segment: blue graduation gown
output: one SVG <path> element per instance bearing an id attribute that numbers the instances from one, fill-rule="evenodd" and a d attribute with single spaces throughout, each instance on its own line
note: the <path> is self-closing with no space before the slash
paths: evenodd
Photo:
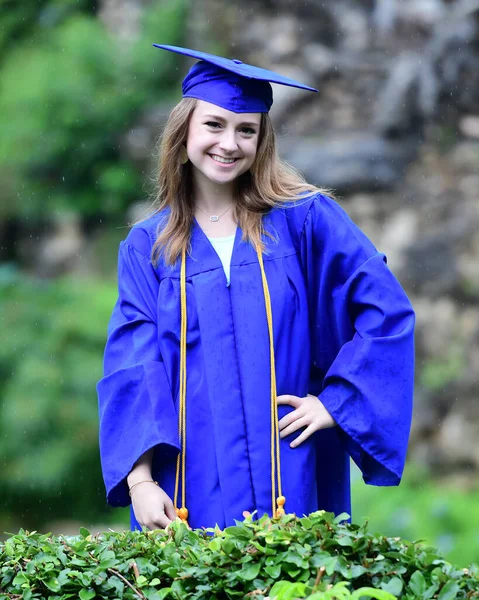
<path id="1" fill-rule="evenodd" d="M 303 397 L 310 393 L 318 395 L 339 426 L 318 432 L 294 450 L 289 445 L 299 432 L 281 441 L 281 473 L 287 511 L 301 516 L 317 509 L 350 514 L 349 455 L 357 463 L 367 484 L 398 485 L 404 466 L 412 412 L 414 353 L 413 343 L 414 313 L 406 296 L 381 255 L 336 202 L 323 195 L 316 194 L 273 210 L 263 217 L 266 229 L 276 237 L 276 242 L 266 237 L 265 269 L 271 295 L 278 395 L 289 394 Z M 191 250 L 186 266 L 187 318 L 186 499 L 191 527 L 228 526 L 245 511 L 271 514 L 270 437 L 270 369 L 267 324 L 260 271 L 256 252 L 237 229 L 231 263 L 231 283 L 228 288 L 220 259 L 196 221 L 192 227 Z M 126 240 L 120 244 L 118 276 L 119 296 L 109 324 L 104 363 L 104 376 L 98 384 L 100 420 L 100 449 L 108 503 L 123 507 L 130 503 L 126 478 L 138 457 L 154 446 L 153 477 L 169 495 L 173 496 L 178 438 L 177 409 L 179 390 L 180 317 L 180 265 L 152 267 L 150 256 L 162 215 L 158 214 L 132 228 Z M 293 408 L 279 406 L 279 419 Z"/>

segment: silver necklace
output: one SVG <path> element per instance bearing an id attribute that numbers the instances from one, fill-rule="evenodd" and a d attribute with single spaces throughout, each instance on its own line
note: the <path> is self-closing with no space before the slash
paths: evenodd
<path id="1" fill-rule="evenodd" d="M 232 203 L 228 208 L 218 215 L 210 215 L 203 210 L 199 205 L 196 205 L 199 210 L 208 217 L 211 222 L 218 222 L 221 217 L 234 205 Z"/>

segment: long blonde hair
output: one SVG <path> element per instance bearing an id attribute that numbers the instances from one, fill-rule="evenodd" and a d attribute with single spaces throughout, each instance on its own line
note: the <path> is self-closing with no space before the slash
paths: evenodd
<path id="1" fill-rule="evenodd" d="M 167 208 L 169 212 L 152 250 L 152 262 L 157 265 L 161 253 L 167 265 L 173 264 L 181 254 L 183 248 L 188 249 L 191 229 L 194 219 L 194 205 L 192 195 L 192 180 L 191 163 L 181 164 L 180 157 L 183 145 L 187 137 L 189 122 L 197 101 L 192 98 L 183 98 L 172 110 L 163 131 L 160 143 L 156 193 L 151 208 L 155 214 Z M 250 170 L 238 178 L 234 208 L 235 218 L 243 232 L 243 240 L 247 240 L 263 249 L 264 247 L 261 237 L 263 233 L 262 215 L 278 204 L 296 199 L 304 193 L 329 192 L 308 184 L 297 170 L 279 158 L 277 153 L 275 135 L 271 119 L 267 113 L 263 113 L 261 117 L 260 133 L 255 160 Z"/>

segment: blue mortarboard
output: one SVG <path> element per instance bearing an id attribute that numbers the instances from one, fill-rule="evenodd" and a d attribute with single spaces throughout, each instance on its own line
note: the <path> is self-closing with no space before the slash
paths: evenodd
<path id="1" fill-rule="evenodd" d="M 273 94 L 270 82 L 317 92 L 317 90 L 274 72 L 244 63 L 236 59 L 228 59 L 211 54 L 169 45 L 152 44 L 155 47 L 195 58 L 199 60 L 190 70 L 182 83 L 183 97 L 197 98 L 216 105 L 236 113 L 264 113 L 269 111 L 273 102 Z"/>

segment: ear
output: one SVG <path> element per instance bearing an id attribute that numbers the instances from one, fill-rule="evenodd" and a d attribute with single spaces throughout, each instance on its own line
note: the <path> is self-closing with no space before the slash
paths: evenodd
<path id="1" fill-rule="evenodd" d="M 186 147 L 187 146 L 183 145 L 180 151 L 180 163 L 183 165 L 187 163 L 188 161 L 188 156 L 187 152 Z"/>

